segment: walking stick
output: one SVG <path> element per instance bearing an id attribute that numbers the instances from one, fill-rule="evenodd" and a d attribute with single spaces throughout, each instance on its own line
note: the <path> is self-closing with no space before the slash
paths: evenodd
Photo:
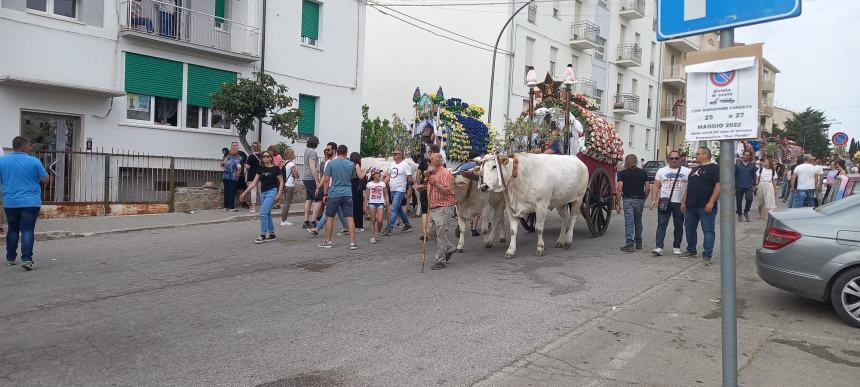
<path id="1" fill-rule="evenodd" d="M 424 272 L 426 261 L 426 249 L 427 241 L 429 237 L 429 209 L 427 217 L 422 217 L 422 227 L 423 237 L 422 248 L 421 269 L 421 273 L 425 273 Z M 429 171 L 425 171 L 423 174 L 423 178 L 426 185 L 427 192 L 428 198 L 428 206 L 429 204 L 430 191 L 431 187 L 429 183 Z"/>

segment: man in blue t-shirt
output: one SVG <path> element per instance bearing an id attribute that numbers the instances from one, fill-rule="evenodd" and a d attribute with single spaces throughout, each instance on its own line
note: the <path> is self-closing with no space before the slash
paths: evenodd
<path id="1" fill-rule="evenodd" d="M 338 212 L 342 212 L 347 221 L 349 235 L 351 240 L 350 249 L 354 250 L 358 248 L 356 241 L 353 213 L 352 190 L 351 179 L 356 176 L 355 164 L 347 159 L 348 148 L 344 145 L 339 145 L 336 152 L 337 158 L 327 162 L 321 187 L 328 186 L 327 199 L 325 214 L 327 221 L 325 226 L 326 235 L 325 239 L 319 246 L 325 248 L 332 248 L 333 218 Z"/>
<path id="2" fill-rule="evenodd" d="M 6 259 L 7 265 L 11 266 L 16 264 L 19 235 L 21 240 L 21 253 L 22 267 L 27 270 L 34 270 L 34 265 L 32 256 L 36 221 L 41 207 L 41 184 L 48 182 L 50 178 L 40 160 L 28 154 L 32 147 L 31 141 L 24 137 L 18 136 L 12 140 L 13 153 L 0 158 L 0 180 L 3 186 L 4 209 L 8 222 L 9 229 L 6 238 Z"/>

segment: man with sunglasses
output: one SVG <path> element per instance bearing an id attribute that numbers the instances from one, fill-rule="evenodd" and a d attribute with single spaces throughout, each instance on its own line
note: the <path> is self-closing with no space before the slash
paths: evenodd
<path id="1" fill-rule="evenodd" d="M 656 233 L 656 247 L 651 251 L 654 256 L 661 256 L 663 253 L 664 241 L 670 218 L 672 218 L 674 227 L 673 232 L 673 254 L 679 257 L 682 253 L 680 247 L 683 239 L 684 225 L 684 215 L 681 209 L 681 200 L 687 188 L 688 180 L 691 170 L 681 165 L 681 154 L 676 150 L 672 150 L 667 157 L 668 165 L 661 168 L 657 171 L 652 189 L 652 199 L 651 208 L 658 208 L 658 223 Z M 668 206 L 662 210 L 658 205 L 659 201 L 664 201 L 668 200 Z"/>
<path id="2" fill-rule="evenodd" d="M 702 255 L 705 266 L 710 266 L 715 242 L 715 221 L 718 210 L 717 200 L 720 193 L 720 175 L 719 166 L 712 162 L 711 150 L 706 147 L 700 147 L 695 154 L 698 165 L 692 169 L 689 176 L 687 189 L 682 198 L 681 207 L 685 217 L 685 228 L 687 239 L 687 250 L 681 256 L 692 258 L 697 257 L 697 233 L 700 222 L 704 237 Z"/>

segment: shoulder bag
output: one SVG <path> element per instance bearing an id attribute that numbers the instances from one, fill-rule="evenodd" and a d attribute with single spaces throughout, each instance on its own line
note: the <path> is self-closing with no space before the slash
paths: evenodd
<path id="1" fill-rule="evenodd" d="M 669 211 L 670 204 L 672 195 L 673 195 L 676 184 L 682 170 L 680 166 L 676 174 L 676 178 L 674 179 L 673 184 L 668 197 L 664 198 L 659 198 L 657 209 L 662 212 Z"/>

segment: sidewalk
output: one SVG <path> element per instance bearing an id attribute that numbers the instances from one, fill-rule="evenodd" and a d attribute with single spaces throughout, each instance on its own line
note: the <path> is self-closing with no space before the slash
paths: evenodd
<path id="1" fill-rule="evenodd" d="M 226 212 L 222 209 L 197 211 L 193 213 L 171 213 L 147 215 L 106 216 L 88 217 L 39 219 L 36 225 L 36 240 L 45 240 L 71 238 L 149 230 L 184 227 L 231 222 L 255 221 L 258 217 L 258 213 L 249 213 L 247 209 L 241 209 L 237 212 Z M 291 206 L 290 214 L 294 221 L 296 215 L 301 216 L 304 210 L 304 203 L 296 203 Z M 280 215 L 280 210 L 273 210 L 273 216 L 279 223 Z M 0 239 L 5 241 L 5 234 Z"/>

